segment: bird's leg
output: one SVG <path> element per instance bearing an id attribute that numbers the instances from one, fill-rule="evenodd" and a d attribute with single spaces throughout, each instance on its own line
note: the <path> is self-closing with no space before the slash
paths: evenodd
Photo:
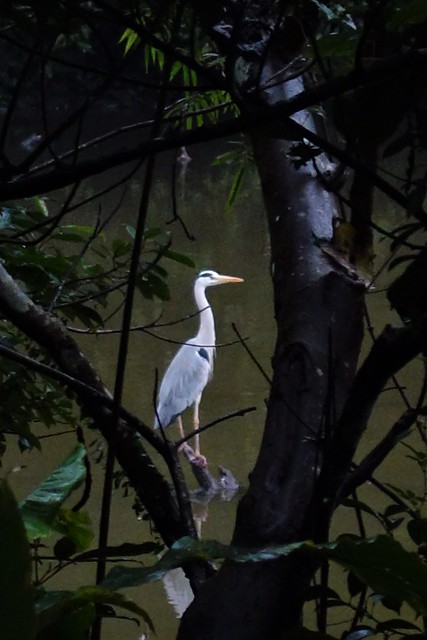
<path id="1" fill-rule="evenodd" d="M 200 399 L 198 398 L 195 403 L 194 405 L 193 424 L 194 430 L 198 431 L 200 423 L 199 420 L 199 411 Z M 196 456 L 200 456 L 200 438 L 199 433 L 196 433 L 195 438 L 195 452 Z"/>
<path id="2" fill-rule="evenodd" d="M 180 435 L 180 439 L 182 439 L 186 436 L 184 436 L 184 432 L 182 420 L 181 416 L 179 415 L 177 418 L 177 422 L 179 430 Z"/>
<path id="3" fill-rule="evenodd" d="M 196 401 L 194 405 L 194 409 L 193 422 L 194 430 L 197 431 L 195 435 L 195 454 L 198 459 L 202 462 L 203 466 L 207 466 L 207 458 L 200 453 L 200 436 L 198 432 L 200 423 L 199 420 L 199 407 L 201 398 L 199 397 Z"/>
<path id="4" fill-rule="evenodd" d="M 181 441 L 185 436 L 183 426 L 183 424 L 181 416 L 179 416 L 177 417 L 177 421 L 180 437 Z M 185 447 L 187 443 L 183 442 L 178 448 L 178 451 L 182 451 L 184 447 Z"/>

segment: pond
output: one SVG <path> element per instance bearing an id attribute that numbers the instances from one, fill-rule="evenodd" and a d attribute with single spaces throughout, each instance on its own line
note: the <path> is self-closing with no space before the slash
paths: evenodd
<path id="1" fill-rule="evenodd" d="M 178 219 L 167 225 L 172 218 L 171 175 L 174 158 L 170 153 L 161 158 L 156 171 L 148 222 L 149 227 L 167 226 L 173 251 L 188 255 L 196 263 L 196 271 L 174 261 L 167 261 L 171 299 L 169 303 L 151 302 L 138 297 L 134 309 L 133 326 L 147 325 L 158 317 L 163 326 L 149 333 L 133 331 L 130 342 L 123 401 L 124 406 L 147 423 L 153 424 L 153 393 L 156 369 L 162 374 L 178 347 L 168 340 L 183 341 L 197 333 L 197 318 L 184 319 L 195 310 L 192 291 L 193 280 L 198 270 L 210 268 L 219 272 L 244 278 L 242 285 L 209 289 L 208 294 L 215 316 L 218 347 L 213 379 L 204 392 L 201 407 L 201 424 L 238 410 L 254 406 L 256 411 L 220 424 L 201 435 L 201 447 L 214 474 L 218 464 L 230 469 L 244 490 L 248 475 L 255 462 L 265 417 L 265 400 L 268 395 L 268 383 L 237 339 L 231 324 L 235 323 L 261 368 L 269 375 L 275 336 L 269 268 L 269 240 L 259 184 L 254 169 L 248 170 L 242 191 L 233 210 L 227 211 L 226 203 L 235 168 L 227 165 L 213 166 L 215 156 L 230 149 L 225 144 L 190 149 L 191 160 L 177 182 L 177 207 L 188 233 Z M 174 573 L 165 584 L 160 582 L 129 591 L 129 595 L 148 612 L 154 622 L 158 639 L 173 640 L 177 626 L 176 611 L 186 605 L 188 594 L 179 577 Z M 59 463 L 75 443 L 71 435 L 59 437 L 44 439 L 42 453 L 23 454 L 19 460 L 15 447 L 10 447 L 4 465 L 6 471 L 18 463 L 24 467 L 10 478 L 18 498 L 22 497 Z M 151 538 L 147 521 L 137 519 L 132 508 L 132 498 L 121 485 L 113 496 L 110 544 L 139 543 Z M 232 533 L 238 493 L 231 501 L 213 500 L 207 505 L 195 504 L 194 509 L 202 537 L 228 542 Z M 119 338 L 117 334 L 102 334 L 97 336 L 80 335 L 79 342 L 109 388 L 113 388 Z M 102 491 L 103 461 L 95 462 L 102 443 L 94 431 L 85 435 L 92 459 L 93 489 L 87 507 L 95 529 L 98 525 Z M 376 431 L 365 438 L 366 450 L 389 428 L 401 411 L 402 401 L 394 391 L 384 395 L 376 410 Z M 135 224 L 142 176 L 134 177 L 117 215 L 106 233 L 113 235 L 123 235 L 123 224 Z M 89 584 L 94 581 L 94 568 L 89 565 L 69 566 L 46 584 L 50 589 L 66 589 L 72 584 Z M 385 272 L 368 301 L 375 324 L 380 329 L 390 314 L 382 289 L 387 277 Z M 132 622 L 111 620 L 104 623 L 104 640 L 121 637 L 131 640 L 138 638 L 142 631 Z M 385 467 L 385 473 L 407 473 L 401 456 L 392 457 Z M 353 527 L 351 511 L 343 509 L 335 530 L 340 531 Z M 98 204 L 92 204 L 83 212 L 86 219 L 93 222 Z M 93 180 L 91 188 L 95 190 L 107 185 L 112 177 Z M 387 256 L 387 243 L 378 243 L 377 254 L 379 261 Z M 114 207 L 114 196 L 104 197 L 102 207 Z M 120 315 L 110 320 L 111 329 L 120 327 Z M 178 437 L 177 427 L 173 426 L 166 433 L 173 439 Z M 190 487 L 195 488 L 196 483 L 187 468 L 186 473 Z M 183 428 L 191 429 L 191 414 L 187 414 Z M 415 366 L 407 374 L 408 378 L 419 374 Z M 165 588 L 171 604 L 170 608 L 165 605 Z M 168 325 L 182 318 L 182 322 Z"/>

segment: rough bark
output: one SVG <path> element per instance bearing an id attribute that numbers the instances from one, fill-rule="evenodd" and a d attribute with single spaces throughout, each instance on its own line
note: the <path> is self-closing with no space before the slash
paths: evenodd
<path id="1" fill-rule="evenodd" d="M 312 517 L 317 475 L 322 463 L 323 444 L 328 435 L 328 429 L 340 414 L 355 372 L 362 336 L 363 287 L 334 265 L 322 251 L 316 239 L 331 239 L 337 208 L 334 196 L 326 192 L 309 167 L 296 171 L 286 157 L 290 143 L 263 137 L 255 132 L 252 139 L 263 190 L 269 224 L 271 243 L 271 268 L 278 335 L 273 360 L 273 384 L 269 400 L 266 427 L 258 459 L 250 478 L 249 488 L 239 505 L 233 543 L 244 546 L 260 547 L 269 544 L 290 542 L 319 535 Z M 275 636 L 278 629 L 291 626 L 299 621 L 303 594 L 314 569 L 314 565 L 298 556 L 280 561 L 241 566 L 228 563 L 204 586 L 183 619 L 178 638 L 205 640 L 255 640 Z"/>

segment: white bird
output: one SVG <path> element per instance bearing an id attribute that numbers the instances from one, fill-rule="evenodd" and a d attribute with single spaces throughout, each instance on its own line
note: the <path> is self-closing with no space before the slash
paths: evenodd
<path id="1" fill-rule="evenodd" d="M 212 376 L 215 351 L 215 328 L 213 312 L 206 297 L 205 288 L 221 284 L 243 282 L 243 278 L 221 275 L 211 270 L 205 270 L 198 274 L 194 284 L 194 295 L 199 314 L 199 329 L 196 336 L 185 342 L 177 352 L 166 371 L 160 386 L 156 414 L 155 428 L 165 428 L 177 421 L 181 438 L 185 437 L 184 433 L 181 416 L 185 409 L 194 405 L 193 424 L 196 431 L 199 427 L 199 407 L 203 390 Z M 199 433 L 195 437 L 195 455 L 206 464 L 206 460 L 200 453 Z"/>

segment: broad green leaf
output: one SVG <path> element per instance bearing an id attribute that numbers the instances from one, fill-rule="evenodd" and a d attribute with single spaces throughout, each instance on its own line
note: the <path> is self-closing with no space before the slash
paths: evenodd
<path id="1" fill-rule="evenodd" d="M 62 312 L 71 319 L 77 318 L 88 328 L 96 328 L 103 325 L 103 318 L 96 310 L 86 304 L 78 303 L 70 303 L 62 307 Z M 99 297 L 97 302 L 101 302 L 101 298 Z"/>
<path id="2" fill-rule="evenodd" d="M 71 612 L 75 611 L 88 604 L 107 604 L 112 606 L 116 606 L 136 614 L 142 618 L 153 631 L 154 629 L 153 624 L 149 615 L 140 607 L 132 601 L 121 594 L 112 591 L 104 587 L 96 586 L 83 586 L 73 592 L 69 591 L 47 592 L 36 602 L 36 610 L 38 618 L 38 625 L 40 629 L 44 628 L 55 623 L 63 617 Z"/>
<path id="3" fill-rule="evenodd" d="M 164 301 L 170 299 L 170 294 L 168 286 L 164 280 L 156 275 L 152 272 L 148 272 L 145 276 L 137 278 L 136 285 L 138 289 L 144 297 L 151 300 L 156 297 Z"/>
<path id="4" fill-rule="evenodd" d="M 146 240 L 154 238 L 164 233 L 163 229 L 159 227 L 149 227 L 145 229 L 144 234 L 144 240 Z M 135 238 L 135 230 L 132 226 L 128 225 L 125 225 L 126 228 L 129 234 L 133 238 Z"/>
<path id="5" fill-rule="evenodd" d="M 107 546 L 105 549 L 105 556 L 108 558 L 121 558 L 125 560 L 129 557 L 146 554 L 159 554 L 164 548 L 164 546 L 158 543 L 152 542 L 145 542 L 140 544 L 129 543 L 125 543 L 115 546 Z M 75 558 L 76 561 L 93 559 L 97 559 L 99 551 L 96 548 L 81 554 Z"/>
<path id="6" fill-rule="evenodd" d="M 61 505 L 72 492 L 81 485 L 85 478 L 86 470 L 84 463 L 85 451 L 83 445 L 78 445 L 73 451 L 54 472 L 43 481 L 39 487 L 20 503 L 19 507 L 28 535 L 30 539 L 49 536 L 55 529 L 55 522 L 60 511 Z"/>
<path id="7" fill-rule="evenodd" d="M 343 637 L 343 640 L 361 640 L 371 635 L 376 635 L 376 632 L 374 628 L 367 626 L 358 626 L 351 632 Z"/>
<path id="8" fill-rule="evenodd" d="M 413 519 L 408 522 L 407 527 L 408 532 L 410 536 L 414 543 L 418 545 L 425 544 L 427 541 L 427 519 Z"/>
<path id="9" fill-rule="evenodd" d="M 195 262 L 191 258 L 184 254 L 179 253 L 167 249 L 163 252 L 163 256 L 167 258 L 187 266 L 195 269 Z"/>
<path id="10" fill-rule="evenodd" d="M 124 256 L 124 255 L 128 255 L 131 249 L 131 243 L 125 241 L 121 239 L 114 239 L 112 245 L 112 249 L 114 257 L 114 258 L 118 258 Z"/>
<path id="11" fill-rule="evenodd" d="M 377 624 L 376 630 L 379 634 L 385 631 L 391 631 L 399 629 L 407 629 L 421 631 L 420 627 L 410 622 L 410 621 L 398 618 L 388 620 L 384 621 Z"/>
<path id="12" fill-rule="evenodd" d="M 54 526 L 56 531 L 63 534 L 74 543 L 76 551 L 83 551 L 91 545 L 94 536 L 89 515 L 85 511 L 74 512 L 71 510 L 61 508 L 55 521 Z"/>
<path id="13" fill-rule="evenodd" d="M 317 45 L 320 55 L 327 57 L 331 57 L 354 56 L 358 41 L 352 33 L 348 33 L 344 33 L 325 35 L 321 36 L 317 41 Z"/>
<path id="14" fill-rule="evenodd" d="M 95 606 L 90 603 L 86 603 L 75 609 L 66 613 L 52 623 L 40 630 L 37 636 L 37 640 L 84 640 L 89 638 L 89 633 L 95 619 Z"/>
<path id="15" fill-rule="evenodd" d="M 346 536 L 333 543 L 321 545 L 315 545 L 309 542 L 299 542 L 288 545 L 281 545 L 254 550 L 247 550 L 228 546 L 212 540 L 197 541 L 190 538 L 183 538 L 176 542 L 153 567 L 137 568 L 115 567 L 111 570 L 103 584 L 108 588 L 117 589 L 144 584 L 159 579 L 169 571 L 190 561 L 224 559 L 236 562 L 256 562 L 276 559 L 290 554 L 298 549 L 318 556 L 319 560 L 323 558 L 327 558 L 352 571 L 361 581 L 383 597 L 383 601 L 405 601 L 419 614 L 423 615 L 427 614 L 427 567 L 416 554 L 408 552 L 390 536 L 381 535 L 374 538 L 361 540 Z"/>
<path id="16" fill-rule="evenodd" d="M 0 480 L 0 536 L 1 540 L 0 549 L 0 635 L 3 640 L 32 640 L 36 637 L 35 629 L 34 592 L 31 583 L 31 560 L 29 546 L 19 508 L 13 494 L 5 480 Z"/>
<path id="17" fill-rule="evenodd" d="M 357 509 L 378 518 L 378 514 L 367 504 L 359 500 L 355 500 L 350 497 L 342 502 L 342 506 L 350 508 Z"/>
<path id="18" fill-rule="evenodd" d="M 416 554 L 406 551 L 402 545 L 389 536 L 381 535 L 371 539 L 356 541 L 345 538 L 340 538 L 339 542 L 324 546 L 328 558 L 353 571 L 357 577 L 370 587 L 374 591 L 394 600 L 407 602 L 416 612 L 423 615 L 427 614 L 427 567 Z"/>
<path id="19" fill-rule="evenodd" d="M 407 130 L 404 133 L 400 135 L 387 145 L 384 150 L 382 155 L 384 159 L 385 158 L 389 157 L 401 152 L 404 148 L 410 145 L 413 141 L 413 137 Z"/>
<path id="20" fill-rule="evenodd" d="M 394 8 L 391 16 L 387 24 L 388 28 L 395 29 L 401 27 L 406 27 L 410 24 L 415 24 L 420 23 L 427 19 L 427 3 L 423 0 L 411 0 L 413 1 L 403 3 L 399 6 Z"/>
<path id="21" fill-rule="evenodd" d="M 63 225 L 56 231 L 52 235 L 53 238 L 66 241 L 85 242 L 94 235 L 94 227 L 87 225 Z"/>
<path id="22" fill-rule="evenodd" d="M 351 597 L 358 595 L 364 590 L 365 586 L 363 582 L 350 570 L 347 576 L 347 587 Z"/>
<path id="23" fill-rule="evenodd" d="M 195 540 L 189 537 L 184 537 L 177 541 L 163 556 L 159 561 L 150 567 L 137 568 L 129 567 L 113 567 L 102 585 L 114 590 L 149 583 L 162 578 L 167 572 L 180 566 L 189 561 L 208 561 L 218 559 L 229 559 L 236 562 L 257 561 L 264 561 L 288 555 L 293 551 L 304 546 L 313 547 L 310 543 L 302 542 L 252 551 L 231 547 L 214 540 Z"/>

